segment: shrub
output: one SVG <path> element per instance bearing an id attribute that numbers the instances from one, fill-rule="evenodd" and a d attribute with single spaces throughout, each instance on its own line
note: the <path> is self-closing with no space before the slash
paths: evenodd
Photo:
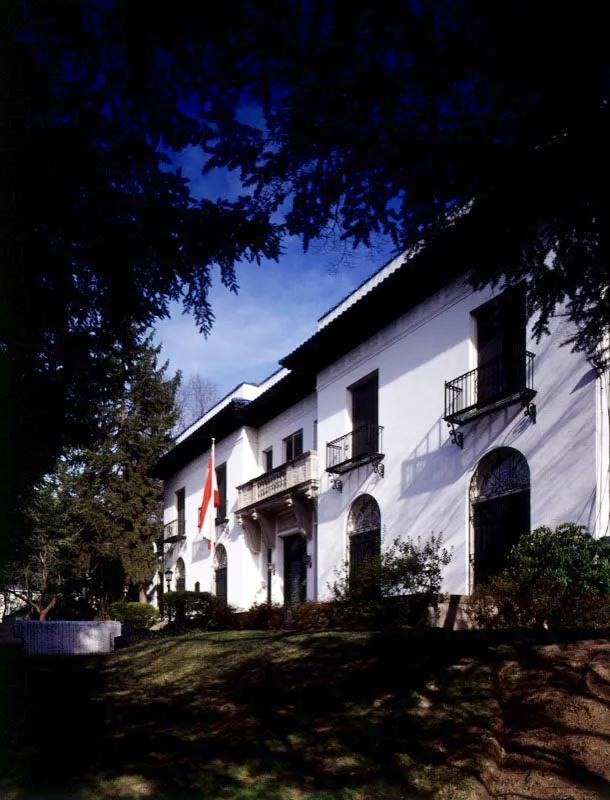
<path id="1" fill-rule="evenodd" d="M 345 626 L 345 614 L 340 604 L 333 602 L 312 602 L 299 603 L 296 607 L 286 611 L 283 625 L 284 629 L 297 630 L 324 630 L 340 628 Z"/>
<path id="2" fill-rule="evenodd" d="M 565 522 L 553 530 L 543 526 L 521 536 L 508 556 L 506 568 L 487 583 L 476 588 L 472 596 L 468 612 L 478 626 L 490 628 L 544 628 L 555 629 L 560 627 L 594 629 L 609 627 L 610 618 L 610 547 L 606 541 L 594 539 L 584 527 Z"/>
<path id="3" fill-rule="evenodd" d="M 270 605 L 266 603 L 255 603 L 247 610 L 243 616 L 242 628 L 248 630 L 278 630 L 283 627 L 284 617 L 284 611 L 283 607 L 275 604 Z"/>
<path id="4" fill-rule="evenodd" d="M 182 591 L 178 591 L 164 594 L 164 603 L 165 611 L 171 623 L 193 627 L 206 627 L 213 617 L 218 607 L 218 601 L 215 595 L 208 592 Z"/>
<path id="5" fill-rule="evenodd" d="M 336 573 L 336 581 L 330 588 L 336 601 L 340 604 L 351 626 L 375 626 L 393 624 L 429 624 L 430 606 L 437 614 L 442 580 L 442 568 L 451 561 L 451 552 L 442 547 L 442 534 L 432 535 L 426 542 L 395 539 L 389 548 L 378 557 L 365 560 L 359 567 L 356 575 L 350 578 L 348 564 Z"/>
<path id="6" fill-rule="evenodd" d="M 239 612 L 233 606 L 218 604 L 208 625 L 209 628 L 217 630 L 239 630 L 243 628 L 244 622 L 244 612 Z"/>
<path id="7" fill-rule="evenodd" d="M 111 618 L 117 620 L 126 625 L 137 627 L 150 627 L 160 616 L 156 607 L 146 603 L 134 602 L 116 602 L 110 605 L 110 612 Z"/>

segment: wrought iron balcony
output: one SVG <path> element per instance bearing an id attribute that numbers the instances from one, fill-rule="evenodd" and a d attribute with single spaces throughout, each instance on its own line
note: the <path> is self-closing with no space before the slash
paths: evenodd
<path id="1" fill-rule="evenodd" d="M 383 427 L 367 423 L 357 427 L 347 434 L 327 444 L 327 463 L 326 472 L 341 474 L 367 463 L 379 464 L 384 456 L 382 452 L 382 435 Z"/>
<path id="2" fill-rule="evenodd" d="M 515 403 L 522 403 L 527 408 L 536 393 L 534 389 L 534 354 L 526 351 L 519 357 L 498 359 L 480 366 L 452 380 L 445 383 L 445 411 L 444 418 L 448 423 L 460 425 Z"/>
<path id="3" fill-rule="evenodd" d="M 184 518 L 179 518 L 164 525 L 163 542 L 165 544 L 172 544 L 184 540 L 186 537 L 186 522 Z"/>
<path id="4" fill-rule="evenodd" d="M 238 512 L 245 508 L 280 495 L 286 491 L 300 487 L 316 489 L 318 481 L 318 460 L 316 451 L 309 451 L 294 459 L 281 465 L 238 487 Z"/>

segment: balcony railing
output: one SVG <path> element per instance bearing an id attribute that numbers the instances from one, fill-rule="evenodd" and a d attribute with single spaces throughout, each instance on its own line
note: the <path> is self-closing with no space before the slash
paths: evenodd
<path id="1" fill-rule="evenodd" d="M 238 487 L 238 508 L 242 509 L 261 501 L 305 483 L 318 480 L 318 460 L 316 451 L 309 451 L 294 459 L 281 465 Z"/>
<path id="2" fill-rule="evenodd" d="M 179 518 L 164 525 L 163 542 L 166 543 L 174 543 L 183 540 L 186 536 L 186 522 L 184 518 Z"/>
<path id="3" fill-rule="evenodd" d="M 482 365 L 452 380 L 445 383 L 445 421 L 459 425 L 514 403 L 521 402 L 526 405 L 536 394 L 534 387 L 534 354 L 526 351 L 521 357 L 497 359 Z"/>
<path id="4" fill-rule="evenodd" d="M 340 474 L 370 462 L 379 462 L 383 458 L 382 447 L 382 435 L 383 427 L 367 423 L 357 427 L 347 434 L 327 444 L 327 472 Z"/>

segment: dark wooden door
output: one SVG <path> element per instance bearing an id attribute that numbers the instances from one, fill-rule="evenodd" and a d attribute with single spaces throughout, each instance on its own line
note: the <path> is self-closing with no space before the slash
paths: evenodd
<path id="1" fill-rule="evenodd" d="M 378 379 L 376 374 L 351 387 L 352 423 L 352 458 L 367 453 L 376 452 L 378 448 Z"/>
<path id="2" fill-rule="evenodd" d="M 526 333 L 525 296 L 520 286 L 505 291 L 499 298 L 486 304 L 476 311 L 478 365 L 477 398 L 478 404 L 486 404 L 498 398 L 518 392 L 523 388 L 525 381 L 525 337 Z"/>
<path id="3" fill-rule="evenodd" d="M 522 534 L 530 531 L 530 491 L 523 491 L 513 494 L 487 499 L 473 504 L 472 511 L 474 534 L 474 582 L 475 586 L 488 580 L 503 569 L 510 550 Z"/>
<path id="4" fill-rule="evenodd" d="M 221 606 L 226 607 L 228 601 L 227 572 L 227 566 L 223 566 L 221 567 L 217 567 L 215 571 L 215 580 L 216 596 L 218 601 Z"/>
<path id="5" fill-rule="evenodd" d="M 306 553 L 306 541 L 304 537 L 299 534 L 283 538 L 284 548 L 284 606 L 291 607 L 306 601 L 306 582 L 307 576 Z"/>

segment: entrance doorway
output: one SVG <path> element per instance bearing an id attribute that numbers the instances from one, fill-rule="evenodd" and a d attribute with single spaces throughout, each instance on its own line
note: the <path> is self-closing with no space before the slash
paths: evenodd
<path id="1" fill-rule="evenodd" d="M 284 606 L 293 607 L 298 604 L 306 601 L 307 563 L 307 545 L 305 537 L 299 534 L 283 537 L 284 555 Z"/>
<path id="2" fill-rule="evenodd" d="M 530 531 L 530 476 L 528 464 L 523 455 L 512 448 L 497 448 L 482 458 L 472 478 L 470 489 L 470 505 L 471 509 L 473 586 L 487 581 L 504 567 L 508 554 L 521 535 Z"/>

